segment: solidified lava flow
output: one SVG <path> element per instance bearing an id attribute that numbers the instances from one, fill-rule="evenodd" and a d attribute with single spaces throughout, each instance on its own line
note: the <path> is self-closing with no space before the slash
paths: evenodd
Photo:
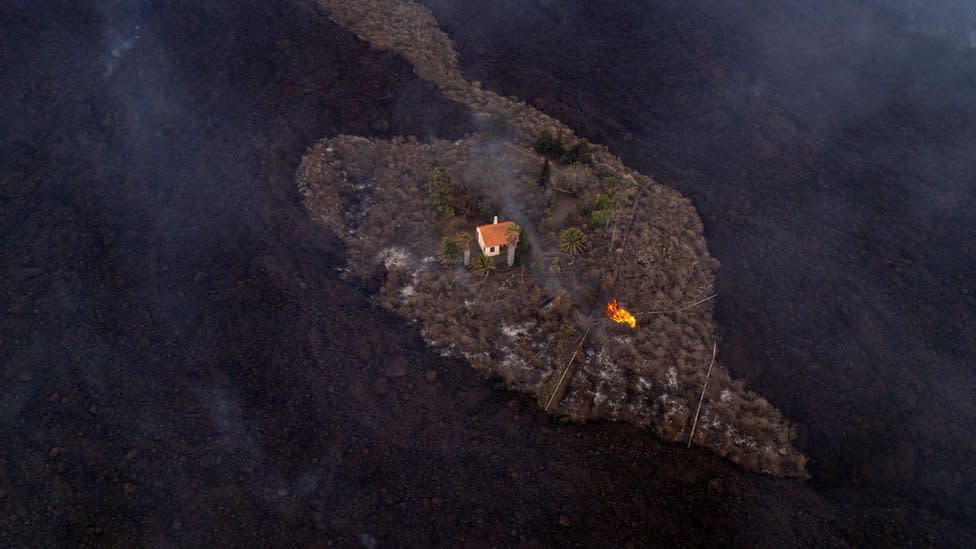
<path id="1" fill-rule="evenodd" d="M 898 20 L 898 9 L 946 2 L 820 1 L 600 0 L 361 0 L 81 0 L 70 2 L 11 0 L 0 6 L 0 470 L 0 547 L 325 547 L 976 546 L 973 378 L 975 208 L 970 175 L 976 172 L 976 105 L 971 18 Z M 494 241 L 516 252 L 483 262 L 473 229 L 496 216 L 520 229 Z M 605 317 L 611 298 L 635 316 L 635 329 Z"/>

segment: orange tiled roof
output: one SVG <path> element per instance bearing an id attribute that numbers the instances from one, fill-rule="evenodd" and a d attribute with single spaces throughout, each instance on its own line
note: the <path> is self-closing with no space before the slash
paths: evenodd
<path id="1" fill-rule="evenodd" d="M 510 221 L 502 222 L 489 224 L 478 226 L 477 229 L 481 234 L 485 246 L 492 247 L 508 244 L 506 233 L 507 228 L 514 223 Z"/>

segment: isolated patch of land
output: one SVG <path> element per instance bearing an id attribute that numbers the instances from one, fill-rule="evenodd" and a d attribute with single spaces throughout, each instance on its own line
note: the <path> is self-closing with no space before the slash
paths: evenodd
<path id="1" fill-rule="evenodd" d="M 626 167 L 603 147 L 588 145 L 565 126 L 525 104 L 483 90 L 460 75 L 453 46 L 424 7 L 390 0 L 363 2 L 323 2 L 334 18 L 380 47 L 395 49 L 413 63 L 417 74 L 434 82 L 450 97 L 469 106 L 480 121 L 480 131 L 462 141 L 424 143 L 402 137 L 388 142 L 341 136 L 320 142 L 306 154 L 297 177 L 307 208 L 345 240 L 349 248 L 349 275 L 364 277 L 381 264 L 386 269 L 379 299 L 383 305 L 421 324 L 426 339 L 445 352 L 464 357 L 480 370 L 502 376 L 510 387 L 534 394 L 543 410 L 577 419 L 621 420 L 648 426 L 668 441 L 693 440 L 750 469 L 780 475 L 805 476 L 805 458 L 790 444 L 794 432 L 778 410 L 731 378 L 720 363 L 708 374 L 716 339 L 712 311 L 714 261 L 708 253 L 697 214 L 687 198 Z M 515 220 L 523 229 L 519 261 L 513 270 L 473 274 L 438 255 L 447 241 L 496 215 Z M 617 299 L 639 317 L 638 329 L 631 330 L 600 318 L 607 299 Z M 565 241 L 573 230 L 580 236 L 580 248 L 569 250 Z M 444 178 L 448 189 L 433 192 L 434 180 Z"/>

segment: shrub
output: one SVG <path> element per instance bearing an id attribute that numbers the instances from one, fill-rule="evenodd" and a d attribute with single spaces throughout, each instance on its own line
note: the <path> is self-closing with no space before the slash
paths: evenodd
<path id="1" fill-rule="evenodd" d="M 621 189 L 622 185 L 621 181 L 617 178 L 612 176 L 607 176 L 602 179 L 603 186 L 608 195 L 613 196 Z"/>
<path id="2" fill-rule="evenodd" d="M 591 210 L 608 210 L 612 208 L 611 199 L 607 195 L 603 194 L 599 194 L 594 201 Z"/>
<path id="3" fill-rule="evenodd" d="M 447 178 L 443 171 L 439 168 L 434 168 L 431 173 L 431 178 L 428 187 L 428 199 L 430 200 L 434 214 L 445 217 L 452 217 L 454 214 L 454 210 L 451 204 L 451 195 L 450 186 Z"/>
<path id="4" fill-rule="evenodd" d="M 612 217 L 613 205 L 611 198 L 604 194 L 599 194 L 580 214 L 585 216 L 588 224 L 594 228 L 603 228 L 609 225 Z"/>
<path id="5" fill-rule="evenodd" d="M 587 218 L 587 223 L 594 228 L 606 228 L 610 223 L 612 215 L 612 209 L 593 209 Z"/>
<path id="6" fill-rule="evenodd" d="M 562 168 L 558 174 L 556 188 L 568 193 L 575 194 L 583 190 L 588 188 L 593 181 L 593 176 L 589 168 L 581 165 L 576 165 Z"/>
<path id="7" fill-rule="evenodd" d="M 549 130 L 544 130 L 540 135 L 534 144 L 534 149 L 537 153 L 550 158 L 557 159 L 566 154 L 566 150 L 562 142 L 562 137 L 561 132 L 554 137 Z"/>
<path id="8" fill-rule="evenodd" d="M 577 143 L 563 153 L 559 159 L 565 164 L 590 164 L 591 162 L 588 149 L 590 145 L 586 139 L 580 139 Z"/>

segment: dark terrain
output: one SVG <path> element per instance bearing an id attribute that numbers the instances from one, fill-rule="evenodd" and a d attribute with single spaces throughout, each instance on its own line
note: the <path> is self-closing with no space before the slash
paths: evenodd
<path id="1" fill-rule="evenodd" d="M 694 198 L 706 221 L 714 252 L 723 262 L 719 307 L 725 361 L 802 426 L 801 446 L 814 458 L 812 484 L 749 475 L 706 452 L 660 443 L 647 432 L 621 425 L 562 426 L 461 363 L 428 352 L 414 328 L 371 304 L 369 288 L 353 287 L 337 276 L 344 257 L 337 238 L 307 216 L 296 194 L 292 175 L 306 146 L 332 133 L 455 138 L 472 129 L 470 114 L 423 83 L 395 56 L 375 52 L 301 1 L 37 3 L 21 1 L 0 7 L 0 120 L 4 129 L 0 149 L 0 546 L 129 546 L 520 545 L 729 544 L 754 546 L 877 544 L 973 545 L 972 430 L 973 287 L 971 193 L 932 203 L 925 183 L 952 192 L 972 170 L 972 121 L 948 103 L 944 115 L 914 134 L 912 103 L 834 128 L 832 139 L 777 110 L 794 107 L 744 92 L 719 38 L 736 36 L 665 11 L 654 18 L 683 37 L 654 57 L 655 44 L 611 31 L 634 17 L 625 9 L 601 19 L 517 18 L 501 26 L 501 11 L 470 19 L 459 4 L 437 9 L 460 44 L 469 75 L 532 101 Z M 651 110 L 635 84 L 670 73 Z M 929 143 L 931 174 L 911 154 L 917 141 Z M 587 66 L 565 44 L 569 35 L 586 43 Z M 928 215 L 905 202 L 909 184 Z M 756 53 L 737 41 L 729 51 Z M 501 27 L 516 33 L 499 42 Z M 792 146 L 812 153 L 794 158 Z"/>
<path id="2" fill-rule="evenodd" d="M 500 93 L 521 97 L 620 155 L 624 161 L 692 198 L 704 221 L 710 250 L 723 264 L 718 280 L 719 359 L 798 423 L 800 448 L 811 457 L 812 483 L 839 501 L 875 502 L 896 495 L 971 525 L 976 519 L 976 259 L 976 49 L 950 32 L 968 22 L 955 4 L 902 2 L 905 11 L 889 10 L 884 3 L 756 2 L 493 2 L 490 9 L 477 1 L 425 0 L 458 46 L 465 75 Z M 910 13 L 916 22 L 944 23 L 959 15 L 943 37 L 908 32 Z"/>

